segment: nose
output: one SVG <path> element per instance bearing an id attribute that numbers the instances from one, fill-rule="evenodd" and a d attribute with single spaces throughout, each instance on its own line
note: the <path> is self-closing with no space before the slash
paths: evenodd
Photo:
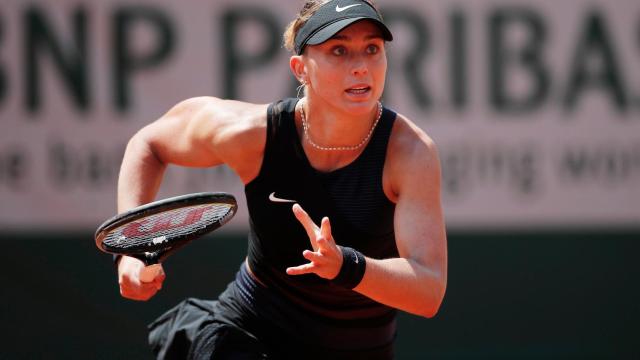
<path id="1" fill-rule="evenodd" d="M 352 75 L 357 76 L 362 76 L 367 74 L 368 72 L 368 66 L 363 56 L 354 56 L 352 63 L 351 69 Z"/>

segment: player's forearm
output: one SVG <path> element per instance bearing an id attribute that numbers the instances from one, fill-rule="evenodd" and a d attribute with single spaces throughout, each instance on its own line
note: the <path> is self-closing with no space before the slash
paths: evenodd
<path id="1" fill-rule="evenodd" d="M 157 193 L 161 183 L 166 166 L 154 153 L 152 148 L 139 132 L 129 142 L 127 146 L 121 167 L 118 182 L 118 212 L 122 212 L 130 209 L 136 206 L 153 201 Z"/>
<path id="2" fill-rule="evenodd" d="M 366 269 L 363 279 L 354 290 L 374 300 L 392 307 L 417 315 L 428 317 L 432 317 L 437 313 L 444 296 L 446 285 L 446 274 L 440 273 L 421 265 L 415 261 L 403 258 L 396 258 L 380 260 L 367 258 Z"/>

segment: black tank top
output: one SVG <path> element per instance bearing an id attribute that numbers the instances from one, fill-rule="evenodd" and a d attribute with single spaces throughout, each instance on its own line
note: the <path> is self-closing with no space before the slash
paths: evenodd
<path id="1" fill-rule="evenodd" d="M 281 199 L 296 200 L 318 225 L 323 216 L 328 216 L 331 222 L 333 236 L 337 244 L 352 247 L 369 257 L 381 259 L 398 256 L 393 227 L 394 204 L 383 193 L 382 176 L 388 141 L 396 115 L 393 111 L 384 108 L 382 116 L 368 144 L 359 157 L 345 167 L 327 173 L 319 172 L 311 166 L 303 150 L 295 125 L 295 107 L 298 99 L 288 99 L 271 104 L 268 108 L 267 135 L 263 163 L 258 176 L 245 187 L 250 220 L 250 229 L 248 249 L 248 263 L 261 282 L 285 295 L 292 303 L 313 315 L 333 319 L 391 319 L 395 314 L 394 309 L 378 303 L 354 291 L 336 286 L 314 274 L 297 276 L 286 275 L 286 267 L 300 265 L 309 261 L 302 257 L 302 251 L 312 248 L 307 234 L 292 212 L 292 203 L 271 201 L 270 196 Z"/>

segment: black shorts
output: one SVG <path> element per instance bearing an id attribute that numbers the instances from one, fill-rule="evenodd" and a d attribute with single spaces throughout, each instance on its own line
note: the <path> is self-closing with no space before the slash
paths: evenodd
<path id="1" fill-rule="evenodd" d="M 248 287 L 256 285 L 249 283 L 250 279 L 243 266 L 237 275 L 236 281 L 232 282 L 216 301 L 210 301 L 191 298 L 184 301 L 164 314 L 149 326 L 149 342 L 157 359 L 311 359 L 353 360 L 357 359 L 378 360 L 386 360 L 393 359 L 393 341 L 381 345 L 365 349 L 359 348 L 352 350 L 330 348 L 309 341 L 307 334 L 314 323 L 307 324 L 303 321 L 299 326 L 285 328 L 281 325 L 288 319 L 280 317 L 280 322 L 264 315 L 277 306 L 263 291 L 245 292 Z M 335 339 L 336 343 L 343 339 Z M 392 329 L 395 333 L 395 324 Z"/>
<path id="2" fill-rule="evenodd" d="M 217 321 L 213 316 L 216 302 L 201 299 L 189 298 L 165 313 L 155 321 L 149 325 L 149 343 L 156 358 L 169 360 L 178 359 L 231 359 L 267 359 L 265 352 L 257 339 L 251 335 L 234 326 Z"/>
<path id="3" fill-rule="evenodd" d="M 255 360 L 272 359 L 266 353 L 261 344 L 257 339 L 243 331 L 233 326 L 215 321 L 208 324 L 199 332 L 195 338 L 188 354 L 187 359 L 194 360 L 207 360 L 211 359 L 220 360 Z"/>
<path id="4" fill-rule="evenodd" d="M 365 359 L 369 360 L 378 359 L 393 359 L 393 349 L 392 345 L 363 352 L 323 351 L 317 348 L 301 346 L 291 339 L 283 338 L 279 341 L 281 348 L 268 348 L 252 335 L 237 327 L 215 319 L 214 312 L 217 302 L 190 298 L 165 313 L 149 326 L 149 343 L 156 358 L 169 360 L 178 359 L 199 359 L 244 360 L 265 359 L 269 360 L 278 359 Z"/>

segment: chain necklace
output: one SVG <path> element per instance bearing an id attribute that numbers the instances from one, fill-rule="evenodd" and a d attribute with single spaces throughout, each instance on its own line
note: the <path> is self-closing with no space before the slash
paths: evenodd
<path id="1" fill-rule="evenodd" d="M 358 149 L 364 145 L 368 141 L 376 127 L 381 117 L 383 108 L 381 102 L 377 101 L 377 106 L 378 108 L 376 120 L 374 122 L 367 135 L 363 138 L 361 142 L 356 145 L 351 146 L 347 146 L 327 147 L 319 145 L 312 141 L 310 137 L 309 132 L 310 124 L 307 122 L 304 111 L 304 103 L 301 104 L 300 109 L 302 124 L 303 126 L 304 136 L 311 145 L 315 148 L 319 150 L 328 151 L 353 151 Z"/>

